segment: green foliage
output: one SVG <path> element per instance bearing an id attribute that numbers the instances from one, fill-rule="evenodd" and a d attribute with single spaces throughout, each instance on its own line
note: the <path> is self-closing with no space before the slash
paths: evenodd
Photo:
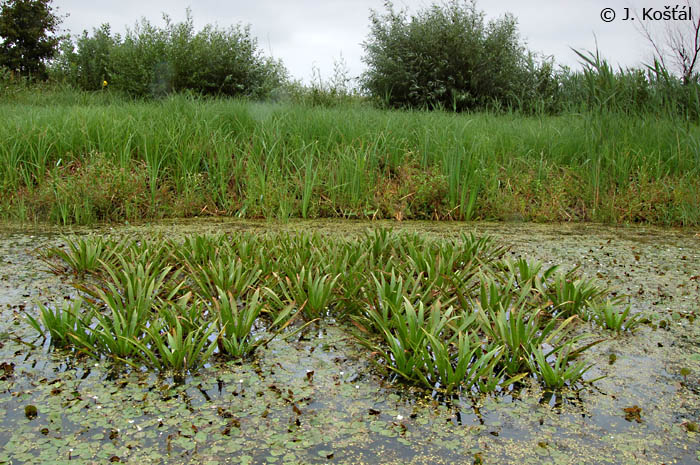
<path id="1" fill-rule="evenodd" d="M 572 72 L 565 67 L 558 75 L 558 80 L 561 84 L 559 97 L 563 110 L 611 110 L 632 115 L 647 112 L 663 113 L 673 117 L 697 121 L 700 116 L 700 102 L 698 98 L 700 83 L 697 78 L 684 80 L 672 74 L 658 60 L 644 68 L 621 69 L 615 70 L 601 54 L 597 48 L 595 52 L 574 50 L 580 59 L 583 66 L 583 72 Z"/>
<path id="2" fill-rule="evenodd" d="M 55 13 L 50 0 L 3 0 L 0 7 L 0 68 L 4 67 L 23 76 L 38 79 L 46 78 L 46 60 L 52 58 L 56 52 L 60 39 L 56 34 L 62 19 Z"/>
<path id="3" fill-rule="evenodd" d="M 332 276 L 328 274 L 323 275 L 318 269 L 306 269 L 303 265 L 298 273 L 289 276 L 285 276 L 279 283 L 283 293 L 290 302 L 294 302 L 298 308 L 302 309 L 308 320 L 326 315 L 329 307 L 333 303 L 334 299 L 333 292 L 340 275 Z"/>
<path id="4" fill-rule="evenodd" d="M 188 10 L 186 21 L 179 23 L 172 22 L 169 17 L 164 16 L 164 26 L 158 27 L 145 20 L 139 22 L 123 36 L 111 33 L 109 24 L 105 24 L 94 30 L 90 36 L 86 31 L 73 43 L 64 44 L 54 71 L 68 82 L 86 90 L 113 89 L 135 96 L 161 96 L 174 92 L 192 91 L 198 94 L 261 97 L 266 96 L 286 79 L 286 71 L 280 62 L 263 56 L 250 32 L 250 27 L 238 25 L 223 29 L 209 25 L 195 32 L 192 18 Z"/>
<path id="5" fill-rule="evenodd" d="M 69 267 L 73 274 L 81 276 L 89 272 L 95 272 L 101 265 L 101 261 L 109 261 L 114 252 L 119 251 L 122 246 L 107 240 L 99 236 L 93 237 L 89 236 L 72 239 L 67 238 L 65 248 L 59 247 L 53 247 L 42 253 L 42 257 L 52 270 L 59 273 L 64 271 L 63 265 L 55 263 L 55 259 L 59 260 Z"/>
<path id="6" fill-rule="evenodd" d="M 180 242 L 161 239 L 134 241 L 91 237 L 67 240 L 73 252 L 62 259 L 74 265 L 53 267 L 56 273 L 76 275 L 80 298 L 62 308 L 39 306 L 39 317 L 26 315 L 31 326 L 41 334 L 50 336 L 53 346 L 75 348 L 97 358 L 105 357 L 137 367 L 144 365 L 160 371 L 172 371 L 180 376 L 203 366 L 214 353 L 235 358 L 250 356 L 302 317 L 308 321 L 286 333 L 287 338 L 322 318 L 354 323 L 359 341 L 379 356 L 374 361 L 383 371 L 404 381 L 448 393 L 461 389 L 488 392 L 503 389 L 534 373 L 553 389 L 578 383 L 588 366 L 568 363 L 600 340 L 574 349 L 582 334 L 571 335 L 586 307 L 610 328 L 631 327 L 636 319 L 627 319 L 628 308 L 620 314 L 616 301 L 598 302 L 607 291 L 592 280 L 582 280 L 575 271 L 555 274 L 556 266 L 545 269 L 539 261 L 503 260 L 505 249 L 488 238 L 466 233 L 453 240 L 433 240 L 417 234 L 404 234 L 377 227 L 352 240 L 331 238 L 315 233 L 250 234 L 191 236 Z"/>
<path id="7" fill-rule="evenodd" d="M 220 353 L 236 358 L 250 356 L 258 348 L 266 345 L 292 323 L 299 313 L 292 315 L 294 310 L 293 306 L 288 306 L 277 312 L 265 310 L 264 301 L 258 288 L 243 301 L 235 299 L 232 293 L 225 293 L 219 288 L 219 297 L 213 301 L 214 308 L 217 314 L 216 322 L 220 330 L 217 340 Z M 274 316 L 269 325 L 267 330 L 275 330 L 271 337 L 265 337 L 259 332 L 255 336 L 254 331 L 256 322 L 263 311 L 270 313 Z M 268 289 L 266 293 L 267 297 L 274 302 L 280 300 Z M 289 337 L 306 327 L 304 325 L 284 337 Z"/>
<path id="8" fill-rule="evenodd" d="M 592 366 L 582 361 L 574 362 L 570 362 L 572 357 L 571 352 L 571 347 L 570 343 L 556 352 L 546 356 L 540 348 L 533 348 L 533 352 L 532 360 L 528 360 L 532 371 L 536 373 L 542 382 L 547 388 L 554 389 L 560 389 L 566 385 L 572 386 L 583 380 L 583 376 Z M 549 357 L 553 358 L 552 363 L 548 362 Z"/>
<path id="9" fill-rule="evenodd" d="M 515 277 L 515 281 L 520 288 L 532 287 L 539 288 L 542 286 L 542 282 L 550 279 L 559 268 L 558 264 L 548 268 L 543 271 L 543 264 L 538 261 L 528 260 L 522 257 L 516 260 L 505 259 L 502 263 L 504 268 L 510 275 Z"/>
<path id="10" fill-rule="evenodd" d="M 575 269 L 567 273 L 559 273 L 549 282 L 539 284 L 539 291 L 549 299 L 553 305 L 553 310 L 563 317 L 577 316 L 581 317 L 585 316 L 585 310 L 598 299 L 602 298 L 609 293 L 607 289 L 597 284 L 594 280 L 582 278 L 576 275 Z"/>
<path id="11" fill-rule="evenodd" d="M 364 77 L 364 85 L 371 94 L 391 106 L 426 108 L 441 108 L 460 111 L 486 107 L 496 103 L 507 106 L 516 104 L 517 99 L 549 97 L 546 93 L 552 90 L 551 64 L 536 64 L 533 56 L 527 53 L 518 36 L 515 18 L 509 15 L 486 23 L 482 12 L 478 11 L 475 2 L 454 0 L 443 4 L 434 4 L 408 19 L 406 12 L 397 12 L 389 1 L 386 14 L 371 13 L 371 33 L 364 45 L 366 54 L 364 59 L 369 68 Z"/>
<path id="12" fill-rule="evenodd" d="M 426 342 L 426 335 L 432 332 L 439 334 L 447 323 L 447 319 L 440 314 L 439 310 L 429 309 L 427 322 L 425 306 L 421 303 L 415 306 L 406 299 L 402 307 L 391 314 L 391 318 L 387 320 L 379 313 L 371 310 L 367 311 L 365 316 L 378 330 L 385 346 L 374 344 L 369 340 L 360 338 L 360 341 L 380 354 L 384 360 L 385 366 L 408 381 L 420 381 L 420 375 L 425 369 L 425 362 L 423 358 Z M 431 383 L 426 381 L 431 388 Z"/>
<path id="13" fill-rule="evenodd" d="M 230 256 L 225 257 L 208 263 L 205 265 L 192 268 L 191 276 L 197 288 L 197 292 L 203 297 L 209 299 L 216 298 L 220 291 L 227 293 L 232 293 L 235 298 L 243 298 L 248 291 L 254 287 L 260 276 L 262 271 L 258 269 L 252 269 L 239 258 L 235 258 Z"/>
<path id="14" fill-rule="evenodd" d="M 380 332 L 384 327 L 388 327 L 394 314 L 401 312 L 405 299 L 411 301 L 414 293 L 411 290 L 404 287 L 403 276 L 396 276 L 396 272 L 393 268 L 389 279 L 382 273 L 378 279 L 374 274 L 371 275 L 375 285 L 370 288 L 367 298 L 369 302 L 373 307 L 373 311 L 369 322 Z M 373 324 L 372 320 L 378 320 Z"/>
<path id="15" fill-rule="evenodd" d="M 253 351 L 258 345 L 251 340 L 251 332 L 256 319 L 260 314 L 263 308 L 258 289 L 249 297 L 240 310 L 237 300 L 232 293 L 218 289 L 218 298 L 214 300 L 214 307 L 218 315 L 217 321 L 221 330 L 218 342 L 220 350 L 234 357 L 242 357 Z"/>
<path id="16" fill-rule="evenodd" d="M 497 312 L 490 308 L 485 309 L 479 306 L 478 320 L 482 330 L 489 336 L 490 340 L 503 347 L 505 352 L 502 361 L 502 365 L 508 375 L 513 376 L 527 370 L 528 362 L 535 348 L 539 347 L 543 344 L 548 344 L 557 348 L 560 342 L 566 335 L 567 327 L 571 324 L 574 316 L 560 322 L 555 319 L 545 321 L 540 315 L 540 311 L 528 311 L 523 307 L 513 307 L 506 309 L 499 305 Z"/>
<path id="17" fill-rule="evenodd" d="M 579 364 L 570 366 L 569 361 L 600 341 L 595 341 L 574 350 L 573 345 L 584 336 L 570 334 L 579 320 L 577 315 L 567 316 L 561 310 L 552 314 L 554 306 L 549 298 L 541 289 L 557 289 L 563 278 L 555 276 L 556 266 L 545 269 L 541 263 L 522 259 L 500 261 L 504 251 L 484 238 L 464 235 L 461 242 L 441 245 L 438 249 L 431 241 L 417 241 L 408 236 L 397 237 L 386 231 L 377 231 L 370 237 L 394 250 L 397 262 L 390 274 L 372 275 L 374 283 L 367 292 L 367 304 L 354 320 L 364 334 L 359 340 L 380 355 L 380 366 L 395 373 L 406 381 L 449 392 L 457 388 L 489 392 L 507 387 L 532 373 L 545 380 L 549 386 L 559 388 L 577 383 L 588 367 Z M 442 252 L 431 260 L 441 274 L 454 273 L 457 278 L 432 281 L 430 269 L 421 269 L 427 262 L 414 258 L 422 255 L 429 256 L 430 250 Z M 543 346 L 551 349 L 542 358 L 554 357 L 554 364 L 538 367 L 539 352 Z M 587 285 L 576 287 L 581 295 L 587 294 L 584 288 L 595 288 L 600 296 L 605 290 L 586 280 Z M 458 302 L 461 307 L 441 310 L 441 299 L 447 302 Z M 442 296 L 435 301 L 430 288 L 436 284 L 442 291 Z M 365 334 L 376 334 L 381 343 L 377 343 Z M 417 273 L 416 283 L 405 286 L 410 281 Z M 570 272 L 562 276 L 574 277 L 576 273 Z M 428 308 L 424 301 L 432 302 Z"/>
<path id="18" fill-rule="evenodd" d="M 696 79 L 682 79 L 672 74 L 658 60 L 642 69 L 614 70 L 599 53 L 575 51 L 582 60 L 583 72 L 573 72 L 565 67 L 556 68 L 553 58 L 541 58 L 526 49 L 518 34 L 516 19 L 510 14 L 488 22 L 473 0 L 452 0 L 441 4 L 434 3 L 409 17 L 406 11 L 396 11 L 392 3 L 387 1 L 385 14 L 371 11 L 371 31 L 364 44 L 365 52 L 364 60 L 369 68 L 363 77 L 363 86 L 376 100 L 389 106 L 460 111 L 486 108 L 497 111 L 515 110 L 531 114 L 556 113 L 586 110 L 611 110 L 628 114 L 661 112 L 684 119 L 697 120 L 700 115 L 700 82 Z M 453 188 L 451 196 L 465 195 L 465 190 Z"/>
<path id="19" fill-rule="evenodd" d="M 105 80 L 109 84 L 111 66 L 111 53 L 120 37 L 112 35 L 110 25 L 104 24 L 93 30 L 91 37 L 86 30 L 76 39 L 75 43 L 69 39 L 63 40 L 60 45 L 58 56 L 52 66 L 52 71 L 55 77 L 62 79 L 81 89 L 92 91 L 103 89 Z"/>
<path id="20" fill-rule="evenodd" d="M 119 269 L 103 263 L 105 270 L 111 279 L 102 286 L 88 287 L 81 287 L 81 289 L 97 300 L 93 304 L 96 326 L 91 331 L 97 345 L 102 352 L 118 359 L 132 356 L 137 348 L 132 342 L 142 340 L 150 326 L 152 312 L 157 308 L 157 297 L 171 269 L 167 268 L 161 270 L 149 263 L 128 263 L 121 256 Z M 79 339 L 79 345 L 89 353 L 94 350 L 89 340 Z"/>
<path id="21" fill-rule="evenodd" d="M 133 338 L 126 339 L 127 343 L 142 353 L 144 362 L 151 367 L 161 371 L 171 370 L 178 374 L 183 374 L 189 371 L 195 371 L 206 363 L 216 348 L 216 340 L 211 338 L 216 328 L 212 325 L 203 324 L 195 329 L 188 330 L 183 327 L 178 318 L 171 317 L 167 320 L 174 322 L 173 326 L 161 326 L 157 321 L 152 323 L 146 330 L 148 336 L 144 341 Z M 162 308 L 160 312 L 174 312 L 166 307 Z"/>
<path id="22" fill-rule="evenodd" d="M 155 102 L 136 102 L 120 99 L 112 92 L 84 93 L 66 90 L 56 94 L 18 92 L 9 103 L 0 103 L 6 124 L 0 125 L 0 216 L 23 220 L 46 220 L 61 224 L 87 224 L 103 221 L 127 221 L 212 214 L 254 218 L 276 218 L 283 210 L 287 217 L 438 219 L 516 219 L 530 221 L 595 221 L 611 223 L 645 223 L 690 226 L 700 224 L 700 127 L 665 116 L 644 114 L 634 117 L 606 110 L 558 117 L 527 118 L 515 115 L 430 113 L 383 111 L 364 106 L 326 108 L 174 96 Z"/>
<path id="23" fill-rule="evenodd" d="M 619 333 L 625 330 L 630 331 L 640 323 L 641 314 L 629 316 L 631 306 L 628 305 L 621 311 L 614 301 L 609 300 L 597 302 L 590 306 L 589 315 L 592 320 L 601 327 Z"/>
<path id="24" fill-rule="evenodd" d="M 463 313 L 456 315 L 452 306 L 444 311 L 439 301 L 426 308 L 422 301 L 415 306 L 404 296 L 403 306 L 391 309 L 391 314 L 384 311 L 388 306 L 382 306 L 380 311 L 369 306 L 363 316 L 354 318 L 358 323 L 377 332 L 382 343 L 378 344 L 367 338 L 360 336 L 360 342 L 379 354 L 383 362 L 382 366 L 401 377 L 404 381 L 418 383 L 429 389 L 438 389 L 448 394 L 456 389 L 474 389 L 489 393 L 500 386 L 504 388 L 526 375 L 522 374 L 506 379 L 495 369 L 505 349 L 496 344 L 484 350 L 482 342 L 477 335 L 475 321 L 476 315 Z"/>
<path id="25" fill-rule="evenodd" d="M 228 252 L 230 246 L 225 235 L 212 236 L 206 235 L 194 235 L 186 238 L 183 246 L 176 249 L 175 252 L 179 260 L 183 261 L 191 267 L 203 266 L 210 263 L 214 263 Z"/>
<path id="26" fill-rule="evenodd" d="M 328 107 L 346 106 L 365 102 L 365 99 L 354 85 L 355 79 L 351 78 L 346 63 L 341 55 L 339 59 L 335 60 L 333 74 L 329 79 L 324 79 L 318 68 L 313 67 L 311 80 L 308 85 L 296 80 L 286 82 L 280 87 L 274 90 L 270 96 L 274 101 L 291 102 L 302 105 Z"/>
<path id="27" fill-rule="evenodd" d="M 75 344 L 77 340 L 91 341 L 92 337 L 88 333 L 88 328 L 91 317 L 91 311 L 84 315 L 82 312 L 83 299 L 77 299 L 71 302 L 65 302 L 62 307 L 55 306 L 55 308 L 47 307 L 40 303 L 37 304 L 40 313 L 40 317 L 39 321 L 27 313 L 26 316 L 31 326 L 38 332 L 44 336 L 47 330 L 50 337 L 51 344 L 56 347 L 67 347 Z"/>
<path id="28" fill-rule="evenodd" d="M 426 363 L 427 375 L 419 374 L 425 385 L 430 388 L 439 387 L 449 394 L 455 387 L 462 386 L 467 389 L 477 386 L 481 392 L 491 392 L 499 383 L 499 376 L 494 373 L 495 366 L 498 362 L 502 354 L 502 348 L 496 347 L 486 351 L 482 348 L 480 341 L 462 332 L 457 332 L 456 344 L 451 341 L 444 341 L 429 333 L 425 334 L 433 353 L 423 352 L 423 357 Z M 456 345 L 456 350 L 451 346 Z"/>

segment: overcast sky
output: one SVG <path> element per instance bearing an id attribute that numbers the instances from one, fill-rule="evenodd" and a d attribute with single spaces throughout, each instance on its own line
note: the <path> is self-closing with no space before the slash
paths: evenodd
<path id="1" fill-rule="evenodd" d="M 186 8 L 190 6 L 196 29 L 210 23 L 225 27 L 237 23 L 250 24 L 261 48 L 267 53 L 282 59 L 292 76 L 309 82 L 314 65 L 326 79 L 332 74 L 334 61 L 342 55 L 352 76 L 359 75 L 364 69 L 362 43 L 368 35 L 370 9 L 385 11 L 383 0 L 262 0 L 252 1 L 124 0 L 117 2 L 70 0 L 53 0 L 60 14 L 69 14 L 62 26 L 66 30 L 76 35 L 106 22 L 111 25 L 113 31 L 122 33 L 143 16 L 153 23 L 162 25 L 162 13 L 166 13 L 175 21 L 184 20 Z M 595 50 L 595 37 L 602 54 L 614 65 L 634 66 L 650 59 L 650 48 L 631 21 L 622 21 L 625 8 L 640 10 L 644 7 L 661 7 L 682 2 L 658 0 L 599 0 L 587 1 L 503 0 L 478 2 L 478 8 L 484 11 L 488 18 L 496 18 L 509 11 L 517 18 L 521 35 L 531 50 L 554 56 L 558 63 L 577 68 L 578 59 L 570 48 Z M 425 0 L 395 0 L 395 8 L 408 8 L 412 13 L 431 4 Z M 617 19 L 609 23 L 601 21 L 601 11 L 605 8 L 613 8 L 617 13 Z"/>

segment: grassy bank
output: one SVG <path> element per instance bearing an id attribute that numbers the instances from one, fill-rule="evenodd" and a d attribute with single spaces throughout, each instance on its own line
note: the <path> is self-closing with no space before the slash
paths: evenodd
<path id="1" fill-rule="evenodd" d="M 642 222 L 667 225 L 700 225 L 700 130 L 697 125 L 649 115 L 630 116 L 604 112 L 535 117 L 510 114 L 384 111 L 355 104 L 326 109 L 280 103 L 256 103 L 232 100 L 204 100 L 177 96 L 147 103 L 80 93 L 57 93 L 44 98 L 27 96 L 0 102 L 3 123 L 0 127 L 0 212 L 3 217 L 22 220 L 48 220 L 61 223 L 84 223 L 210 214 L 285 219 L 291 217 L 395 218 L 400 219 L 518 219 L 540 221 L 599 221 L 613 223 Z"/>

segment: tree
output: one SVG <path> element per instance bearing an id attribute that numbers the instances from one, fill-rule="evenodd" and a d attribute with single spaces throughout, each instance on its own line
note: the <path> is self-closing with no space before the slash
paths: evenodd
<path id="1" fill-rule="evenodd" d="M 45 62 L 55 55 L 61 38 L 57 34 L 62 18 L 57 16 L 50 4 L 52 0 L 4 0 L 0 5 L 0 66 L 6 67 L 24 76 L 42 78 L 46 77 L 46 69 Z"/>
<path id="2" fill-rule="evenodd" d="M 173 22 L 167 15 L 163 16 L 164 26 L 154 25 L 144 18 L 138 22 L 123 35 L 112 34 L 109 24 L 104 24 L 90 34 L 86 31 L 72 41 L 66 40 L 61 43 L 61 52 L 53 62 L 51 68 L 71 83 L 85 90 L 101 90 L 106 79 L 111 89 L 125 92 L 134 96 L 161 96 L 174 92 L 190 91 L 210 95 L 264 97 L 287 80 L 286 70 L 281 62 L 263 55 L 249 26 L 238 24 L 225 29 L 210 24 L 198 31 L 194 29 L 194 21 L 188 8 L 184 22 Z"/>
<path id="3" fill-rule="evenodd" d="M 686 0 L 685 5 L 675 7 L 679 18 L 681 13 L 687 13 L 688 18 L 684 17 L 676 21 L 663 21 L 664 27 L 662 34 L 658 29 L 653 28 L 650 21 L 643 21 L 644 15 L 637 12 L 637 16 L 643 20 L 636 23 L 641 33 L 653 47 L 654 60 L 666 71 L 679 73 L 684 84 L 698 81 L 700 66 L 700 2 L 693 2 Z"/>
<path id="4" fill-rule="evenodd" d="M 363 77 L 364 87 L 374 96 L 382 99 L 391 106 L 418 107 L 439 107 L 462 111 L 496 104 L 522 106 L 527 87 L 541 86 L 539 75 L 545 75 L 521 42 L 517 30 L 517 21 L 509 14 L 492 21 L 485 21 L 484 13 L 477 10 L 475 1 L 453 0 L 440 4 L 434 4 L 409 18 L 405 11 L 395 11 L 390 1 L 385 4 L 387 11 L 384 15 L 372 10 L 370 36 L 363 44 L 366 53 L 363 59 L 369 68 Z"/>

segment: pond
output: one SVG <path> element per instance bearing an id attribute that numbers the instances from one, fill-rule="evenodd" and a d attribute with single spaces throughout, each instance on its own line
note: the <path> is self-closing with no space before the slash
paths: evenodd
<path id="1" fill-rule="evenodd" d="M 244 463 L 253 464 L 368 463 L 470 463 L 698 463 L 700 444 L 697 425 L 700 420 L 700 320 L 700 236 L 694 231 L 641 227 L 618 228 L 595 225 L 556 225 L 469 223 L 309 221 L 283 223 L 209 219 L 71 230 L 11 224 L 0 225 L 0 383 L 0 463 Z M 378 226 L 416 232 L 434 237 L 455 237 L 464 231 L 491 235 L 497 242 L 510 247 L 509 256 L 535 258 L 547 264 L 580 265 L 585 276 L 593 278 L 628 296 L 632 311 L 647 318 L 633 333 L 611 334 L 584 354 L 587 362 L 594 363 L 586 378 L 605 377 L 576 391 L 546 392 L 535 382 L 526 382 L 523 388 L 494 395 L 464 395 L 447 399 L 421 389 L 385 379 L 374 369 L 367 352 L 341 324 L 332 320 L 316 323 L 289 339 L 275 339 L 249 362 L 214 360 L 182 385 L 139 369 L 116 373 L 103 362 L 85 358 L 77 360 L 48 346 L 28 324 L 23 312 L 36 312 L 36 303 L 59 302 L 77 293 L 67 279 L 50 273 L 37 252 L 61 243 L 61 235 L 94 233 L 146 237 L 159 233 L 171 238 L 193 233 L 284 230 L 310 231 L 347 236 Z"/>

